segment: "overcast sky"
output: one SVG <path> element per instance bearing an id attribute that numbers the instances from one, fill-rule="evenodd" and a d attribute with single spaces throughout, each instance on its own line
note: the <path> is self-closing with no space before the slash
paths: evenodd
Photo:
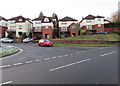
<path id="1" fill-rule="evenodd" d="M 39 15 L 40 11 L 42 11 L 44 15 L 49 17 L 52 16 L 53 12 L 54 12 L 58 15 L 59 19 L 64 18 L 62 17 L 68 16 L 76 19 L 80 21 L 83 15 L 83 17 L 84 17 L 90 14 L 97 16 L 95 15 L 105 16 L 106 18 L 111 16 L 110 15 L 114 12 L 118 10 L 118 3 L 120 0 L 1 0 L 0 3 L 0 16 L 2 16 L 8 19 L 8 18 L 15 17 L 21 15 L 25 17 L 33 19 Z"/>

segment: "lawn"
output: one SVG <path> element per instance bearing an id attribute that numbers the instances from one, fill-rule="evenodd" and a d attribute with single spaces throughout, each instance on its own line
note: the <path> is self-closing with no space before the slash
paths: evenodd
<path id="1" fill-rule="evenodd" d="M 96 40 L 109 41 L 119 41 L 120 39 L 120 35 L 116 34 L 117 33 L 114 33 L 110 34 L 105 34 L 91 35 L 84 35 L 71 37 L 63 38 L 53 39 L 49 39 L 52 40 Z"/>

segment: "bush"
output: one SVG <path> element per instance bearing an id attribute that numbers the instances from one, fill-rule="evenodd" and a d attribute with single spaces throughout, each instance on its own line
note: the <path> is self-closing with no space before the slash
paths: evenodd
<path id="1" fill-rule="evenodd" d="M 116 34 L 120 35 L 120 32 L 112 31 L 112 33 L 116 33 Z"/>
<path id="2" fill-rule="evenodd" d="M 7 37 L 13 39 L 17 38 L 16 37 L 14 33 L 10 32 Z"/>

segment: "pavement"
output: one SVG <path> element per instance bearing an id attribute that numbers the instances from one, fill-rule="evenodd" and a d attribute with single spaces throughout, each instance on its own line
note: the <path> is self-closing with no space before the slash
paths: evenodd
<path id="1" fill-rule="evenodd" d="M 0 66 L 0 67 L 2 70 L 2 83 L 13 84 L 117 84 L 119 83 L 118 78 L 118 47 L 40 47 L 36 44 L 30 43 L 14 43 L 9 45 L 14 46 L 21 48 L 23 50 L 22 52 L 18 54 L 2 60 L 2 66 Z"/>

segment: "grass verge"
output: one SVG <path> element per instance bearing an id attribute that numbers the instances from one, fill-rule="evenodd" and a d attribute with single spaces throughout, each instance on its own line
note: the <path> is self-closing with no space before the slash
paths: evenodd
<path id="1" fill-rule="evenodd" d="M 0 49 L 0 58 L 11 55 L 20 51 L 18 48 L 14 47 L 6 47 L 8 48 L 4 48 Z"/>
<path id="2" fill-rule="evenodd" d="M 114 46 L 118 46 L 120 45 L 110 44 L 54 44 L 54 46 L 75 46 L 88 47 L 109 47 Z"/>

